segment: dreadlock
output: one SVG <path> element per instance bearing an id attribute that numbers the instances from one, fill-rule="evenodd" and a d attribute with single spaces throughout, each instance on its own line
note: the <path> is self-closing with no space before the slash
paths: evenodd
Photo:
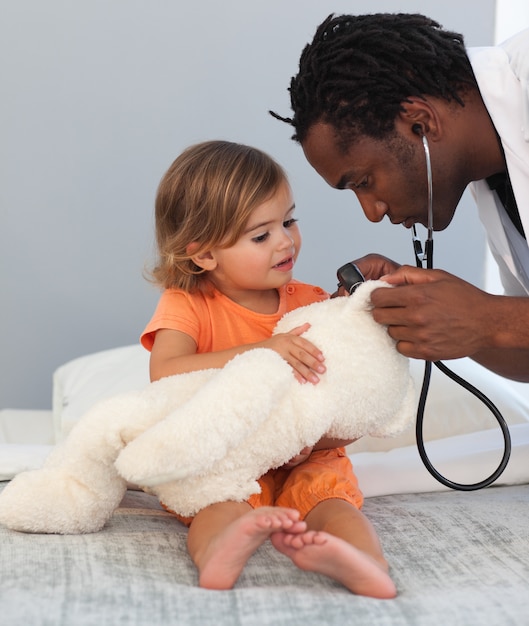
<path id="1" fill-rule="evenodd" d="M 290 93 L 293 118 L 284 118 L 270 111 L 274 117 L 292 125 L 295 129 L 294 140 L 302 142 L 311 126 L 318 121 L 329 123 L 340 133 L 345 148 L 357 135 L 367 135 L 379 140 L 393 132 L 396 117 L 410 97 L 434 96 L 464 105 L 461 95 L 466 89 L 478 87 L 465 50 L 463 36 L 442 29 L 438 23 L 420 14 L 391 14 L 329 16 L 318 28 L 312 42 L 305 47 L 300 58 L 299 73 L 290 80 Z"/>

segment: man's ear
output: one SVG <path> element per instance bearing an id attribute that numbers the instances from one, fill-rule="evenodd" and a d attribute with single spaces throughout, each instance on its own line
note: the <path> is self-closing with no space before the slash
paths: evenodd
<path id="1" fill-rule="evenodd" d="M 402 109 L 397 116 L 396 125 L 404 125 L 408 128 L 408 132 L 418 135 L 426 134 L 429 139 L 435 140 L 440 136 L 441 128 L 441 117 L 435 102 L 417 97 L 412 97 L 401 103 Z"/>
<path id="2" fill-rule="evenodd" d="M 211 271 L 215 269 L 217 265 L 217 263 L 212 252 L 208 250 L 200 252 L 196 254 L 194 252 L 200 249 L 200 244 L 196 242 L 193 242 L 186 247 L 186 251 L 192 260 L 197 266 L 206 271 Z"/>

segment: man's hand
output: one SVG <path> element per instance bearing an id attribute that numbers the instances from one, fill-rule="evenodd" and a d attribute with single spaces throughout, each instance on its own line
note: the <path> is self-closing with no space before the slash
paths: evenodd
<path id="1" fill-rule="evenodd" d="M 362 273 L 366 280 L 376 280 L 397 270 L 401 265 L 379 254 L 369 254 L 353 262 Z"/>
<path id="2" fill-rule="evenodd" d="M 369 254 L 357 260 L 352 261 L 358 268 L 366 280 L 375 280 L 379 278 L 383 275 L 391 273 L 400 267 L 400 265 L 384 256 L 376 254 Z M 337 291 L 332 294 L 331 298 L 351 295 L 342 285 L 339 285 Z"/>
<path id="3" fill-rule="evenodd" d="M 389 284 L 395 285 L 394 289 L 381 288 L 373 291 L 371 298 L 374 320 L 388 326 L 388 334 L 397 341 L 398 352 L 410 357 L 429 360 L 452 359 L 472 355 L 480 350 L 493 347 L 493 340 L 496 330 L 490 316 L 492 301 L 495 297 L 442 270 L 426 270 L 409 266 L 403 266 L 392 273 L 383 277 Z"/>

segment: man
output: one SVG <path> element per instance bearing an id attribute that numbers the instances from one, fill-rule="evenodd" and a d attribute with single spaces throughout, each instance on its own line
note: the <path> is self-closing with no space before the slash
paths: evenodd
<path id="1" fill-rule="evenodd" d="M 293 118 L 276 117 L 291 124 L 309 162 L 332 187 L 354 191 L 368 220 L 378 222 L 385 217 L 410 229 L 416 222 L 428 226 L 428 196 L 426 150 L 431 156 L 433 199 L 433 230 L 444 230 L 450 223 L 465 187 L 471 185 L 507 295 L 493 296 L 444 271 L 401 266 L 376 254 L 355 261 L 367 279 L 383 277 L 398 288 L 376 290 L 372 297 L 374 319 L 388 326 L 388 332 L 398 343 L 398 350 L 407 356 L 435 361 L 468 356 L 503 376 L 529 382 L 529 250 L 526 237 L 529 230 L 529 29 L 500 47 L 465 50 L 463 36 L 443 30 L 435 21 L 420 15 L 400 14 L 327 17 L 301 55 L 299 72 L 290 83 Z"/>

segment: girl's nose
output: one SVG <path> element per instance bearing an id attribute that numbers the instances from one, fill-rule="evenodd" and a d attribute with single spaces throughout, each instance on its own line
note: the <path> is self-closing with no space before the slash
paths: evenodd
<path id="1" fill-rule="evenodd" d="M 281 240 L 281 246 L 284 247 L 289 247 L 293 245 L 294 241 L 294 239 L 291 233 L 287 229 L 283 229 L 283 236 Z"/>

